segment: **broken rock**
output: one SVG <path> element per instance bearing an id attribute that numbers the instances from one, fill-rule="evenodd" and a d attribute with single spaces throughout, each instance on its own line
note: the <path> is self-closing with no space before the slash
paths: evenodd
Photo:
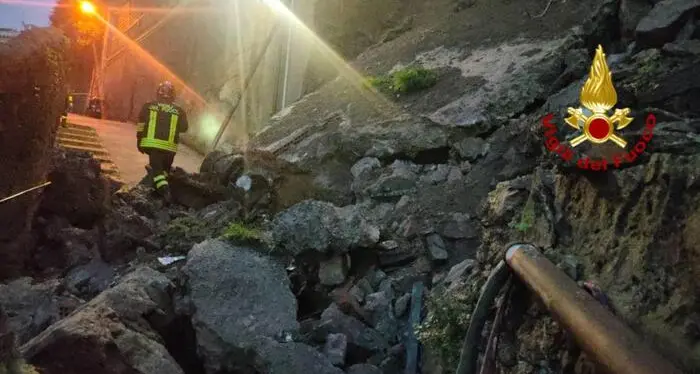
<path id="1" fill-rule="evenodd" d="M 446 249 L 445 243 L 441 237 L 437 234 L 431 234 L 426 237 L 426 243 L 430 256 L 433 261 L 443 261 L 448 259 L 449 255 Z"/>
<path id="2" fill-rule="evenodd" d="M 309 373 L 338 373 L 329 360 L 312 348 L 300 343 L 290 342 L 280 343 L 274 339 L 286 333 L 294 333 L 300 328 L 296 320 L 297 304 L 284 268 L 280 265 L 250 249 L 232 246 L 220 240 L 209 240 L 195 246 L 189 254 L 189 258 L 183 270 L 187 277 L 187 293 L 189 297 L 198 350 L 203 359 L 207 373 L 216 373 L 227 370 L 238 370 L 246 368 L 278 374 Z"/>
<path id="3" fill-rule="evenodd" d="M 44 374 L 70 374 L 93 373 L 116 374 L 132 373 L 145 374 L 183 374 L 182 370 L 161 342 L 160 337 L 151 327 L 147 316 L 161 315 L 166 318 L 169 310 L 171 283 L 165 276 L 149 268 L 140 268 L 125 277 L 118 285 L 104 292 L 73 314 L 51 326 L 46 330 L 25 344 L 21 349 L 23 356 Z"/>
<path id="4" fill-rule="evenodd" d="M 464 159 L 470 161 L 474 161 L 483 156 L 488 152 L 489 145 L 486 141 L 481 138 L 467 138 L 454 145 L 454 147 L 460 156 Z"/>
<path id="5" fill-rule="evenodd" d="M 636 28 L 636 36 L 637 42 L 641 45 L 649 47 L 662 47 L 665 43 L 673 41 L 690 14 L 700 8 L 700 0 L 664 0 L 657 3 L 645 17 L 641 19 Z"/>
<path id="6" fill-rule="evenodd" d="M 15 332 L 18 342 L 22 344 L 38 334 L 53 323 L 59 320 L 60 317 L 56 294 L 57 283 L 51 281 L 34 285 L 32 278 L 20 278 L 6 285 L 0 285 L 0 308 L 4 310 L 9 317 L 8 322 L 10 329 Z"/>
<path id="7" fill-rule="evenodd" d="M 352 366 L 347 370 L 347 374 L 382 374 L 382 370 L 375 366 L 370 364 L 357 364 Z"/>
<path id="8" fill-rule="evenodd" d="M 336 304 L 332 304 L 321 314 L 321 324 L 317 327 L 327 333 L 342 333 L 347 336 L 349 345 L 356 347 L 369 352 L 377 352 L 389 348 L 389 345 L 385 338 L 377 331 L 369 327 L 356 318 L 343 313 Z"/>
<path id="9" fill-rule="evenodd" d="M 327 260 L 321 261 L 319 268 L 319 280 L 323 285 L 330 286 L 334 286 L 342 284 L 346 278 L 347 268 L 344 260 L 344 256 L 334 256 Z"/>
<path id="10" fill-rule="evenodd" d="M 329 334 L 326 339 L 326 342 L 324 348 L 324 353 L 329 359 L 333 365 L 340 366 L 344 365 L 345 361 L 345 357 L 347 348 L 347 337 L 343 333 L 339 334 Z"/>
<path id="11" fill-rule="evenodd" d="M 354 248 L 371 247 L 379 242 L 380 230 L 366 221 L 354 206 L 348 206 L 340 208 L 326 202 L 312 200 L 308 200 L 293 206 L 277 215 L 272 223 L 272 240 L 276 247 L 280 248 L 293 255 L 297 255 L 310 250 L 320 252 L 344 253 Z"/>
<path id="12" fill-rule="evenodd" d="M 473 224 L 470 220 L 470 216 L 462 213 L 453 213 L 452 215 L 443 221 L 441 232 L 444 237 L 452 239 L 467 239 L 476 237 L 477 232 Z"/>

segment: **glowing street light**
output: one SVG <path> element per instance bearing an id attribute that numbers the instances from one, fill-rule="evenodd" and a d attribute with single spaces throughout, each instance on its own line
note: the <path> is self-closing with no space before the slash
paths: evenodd
<path id="1" fill-rule="evenodd" d="M 88 14 L 95 14 L 96 12 L 96 7 L 91 2 L 87 1 L 81 1 L 80 4 L 80 9 L 83 13 Z"/>

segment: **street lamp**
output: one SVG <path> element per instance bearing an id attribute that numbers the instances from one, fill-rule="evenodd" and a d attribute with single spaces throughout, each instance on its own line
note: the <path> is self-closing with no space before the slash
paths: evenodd
<path id="1" fill-rule="evenodd" d="M 86 14 L 95 14 L 96 12 L 96 7 L 91 2 L 87 1 L 81 1 L 80 4 L 80 11 Z"/>

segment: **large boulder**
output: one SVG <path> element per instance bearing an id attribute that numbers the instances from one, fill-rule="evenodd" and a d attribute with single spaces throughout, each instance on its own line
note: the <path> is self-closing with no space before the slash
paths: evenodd
<path id="1" fill-rule="evenodd" d="M 272 238 L 275 246 L 292 255 L 297 255 L 307 251 L 314 251 L 324 253 L 343 253 L 355 248 L 370 247 L 378 242 L 380 233 L 378 229 L 367 222 L 354 206 L 339 208 L 330 203 L 312 200 L 308 200 L 292 207 L 276 216 L 272 224 Z"/>
<path id="2" fill-rule="evenodd" d="M 0 158 L 2 162 L 0 169 L 0 196 L 6 197 L 45 182 L 50 166 L 52 148 L 55 141 L 57 125 L 65 103 L 66 88 L 64 79 L 66 66 L 67 39 L 56 29 L 37 29 L 28 30 L 7 43 L 0 44 L 0 127 L 2 131 L 0 142 Z M 0 265 L 0 279 L 14 277 L 20 274 L 29 253 L 26 249 L 31 243 L 30 229 L 32 220 L 40 199 L 38 192 L 33 192 L 0 204 L 0 252 L 4 258 Z"/>
<path id="3" fill-rule="evenodd" d="M 182 370 L 168 352 L 159 336 L 151 325 L 158 325 L 173 316 L 170 297 L 171 283 L 165 276 L 149 268 L 140 268 L 123 278 L 118 285 L 102 293 L 79 310 L 68 317 L 56 323 L 21 347 L 22 355 L 45 374 L 77 374 L 81 373 L 130 374 L 183 374 Z"/>
<path id="4" fill-rule="evenodd" d="M 700 8 L 700 1 L 696 0 L 664 0 L 655 4 L 649 13 L 643 18 L 639 22 L 636 28 L 636 40 L 642 45 L 650 47 L 659 47 L 668 42 L 673 41 L 677 34 L 681 29 L 690 16 Z"/>
<path id="5" fill-rule="evenodd" d="M 299 327 L 296 318 L 297 302 L 290 289 L 290 282 L 283 267 L 269 259 L 247 248 L 234 247 L 218 240 L 209 240 L 195 246 L 189 254 L 187 262 L 183 270 L 187 278 L 186 287 L 193 327 L 195 331 L 198 351 L 204 362 L 205 371 L 211 374 L 231 370 L 253 370 L 269 374 L 339 373 L 326 358 L 312 348 L 296 342 L 279 342 L 278 338 L 294 333 Z"/>

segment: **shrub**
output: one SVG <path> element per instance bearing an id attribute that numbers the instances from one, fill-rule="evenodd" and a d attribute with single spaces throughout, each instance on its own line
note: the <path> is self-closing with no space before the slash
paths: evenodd
<path id="1" fill-rule="evenodd" d="M 474 280 L 463 286 L 447 292 L 434 291 L 426 300 L 426 306 L 428 310 L 428 315 L 424 322 L 417 329 L 417 335 L 422 344 L 438 355 L 442 365 L 446 372 L 455 372 L 463 340 L 468 330 L 471 314 L 479 296 L 479 287 L 482 282 Z"/>
<path id="2" fill-rule="evenodd" d="M 398 71 L 393 74 L 393 87 L 396 92 L 404 93 L 413 92 L 432 87 L 437 81 L 437 75 L 435 71 L 422 68 L 408 68 Z"/>
<path id="3" fill-rule="evenodd" d="M 387 76 L 371 77 L 367 79 L 367 84 L 374 87 L 383 92 L 395 94 L 406 93 L 410 93 L 429 88 L 436 84 L 438 78 L 437 73 L 433 70 L 427 69 L 420 67 L 408 67 L 397 71 Z"/>
<path id="4" fill-rule="evenodd" d="M 228 240 L 239 241 L 244 241 L 248 242 L 253 241 L 259 241 L 261 238 L 261 232 L 256 228 L 247 226 L 242 223 L 234 222 L 229 225 L 223 232 L 222 237 Z"/>
<path id="5" fill-rule="evenodd" d="M 21 364 L 20 374 L 25 374 L 41 374 L 40 373 L 34 366 L 27 364 Z M 0 374 L 6 374 L 10 373 L 5 364 L 0 363 Z"/>
<path id="6" fill-rule="evenodd" d="M 534 225 L 535 217 L 535 204 L 533 196 L 531 194 L 523 208 L 519 222 L 514 224 L 510 224 L 511 228 L 514 228 L 521 232 L 525 233 Z"/>

